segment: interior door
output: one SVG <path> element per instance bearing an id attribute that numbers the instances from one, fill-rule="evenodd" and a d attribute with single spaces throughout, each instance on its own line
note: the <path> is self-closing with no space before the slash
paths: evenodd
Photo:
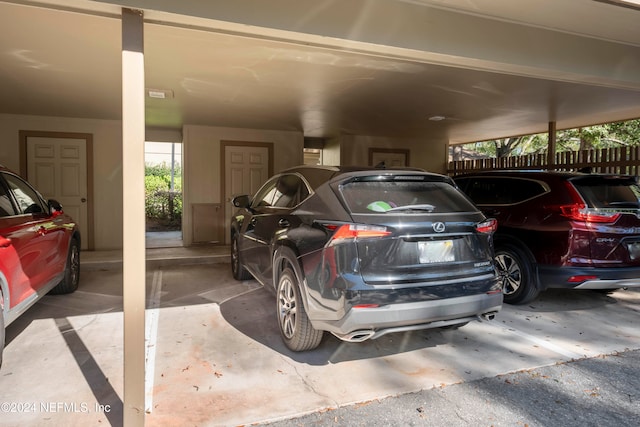
<path id="1" fill-rule="evenodd" d="M 26 141 L 27 163 L 27 180 L 47 199 L 55 199 L 61 203 L 65 212 L 71 216 L 77 223 L 82 237 L 82 249 L 88 249 L 89 241 L 88 201 L 87 140 L 83 138 L 61 137 L 27 136 Z"/>
<path id="2" fill-rule="evenodd" d="M 228 224 L 235 209 L 231 203 L 232 198 L 238 195 L 248 194 L 253 195 L 267 180 L 271 174 L 271 146 L 266 144 L 253 144 L 248 143 L 240 145 L 224 145 L 224 185 L 225 215 L 224 227 L 225 244 L 230 244 L 230 236 Z"/>

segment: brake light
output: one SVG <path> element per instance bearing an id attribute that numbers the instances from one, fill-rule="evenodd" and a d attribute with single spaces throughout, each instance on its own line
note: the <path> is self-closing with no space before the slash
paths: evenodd
<path id="1" fill-rule="evenodd" d="M 567 279 L 568 284 L 569 283 L 579 283 L 590 280 L 597 280 L 598 278 L 597 276 L 589 275 L 579 275 L 577 276 L 572 276 Z"/>
<path id="2" fill-rule="evenodd" d="M 345 240 L 367 238 L 376 238 L 388 236 L 392 233 L 385 228 L 387 227 L 359 224 L 346 224 L 339 227 L 332 237 L 332 243 L 341 240 Z"/>
<path id="3" fill-rule="evenodd" d="M 615 223 L 621 214 L 618 212 L 612 212 L 600 211 L 596 209 L 588 208 L 583 203 L 575 203 L 575 204 L 559 206 L 561 215 L 573 220 L 596 223 Z"/>
<path id="4" fill-rule="evenodd" d="M 618 212 L 611 212 L 603 211 L 593 208 L 588 208 L 579 194 L 573 185 L 565 181 L 565 185 L 574 202 L 571 204 L 559 206 L 560 214 L 572 220 L 596 223 L 613 223 L 622 215 Z"/>
<path id="5" fill-rule="evenodd" d="M 364 309 L 377 308 L 381 306 L 378 304 L 373 304 L 369 303 L 371 304 L 362 304 L 354 305 L 353 308 L 356 309 Z"/>
<path id="6" fill-rule="evenodd" d="M 494 233 L 497 229 L 498 224 L 496 219 L 490 218 L 485 221 L 478 224 L 476 224 L 476 230 L 480 233 L 486 233 L 484 234 Z"/>

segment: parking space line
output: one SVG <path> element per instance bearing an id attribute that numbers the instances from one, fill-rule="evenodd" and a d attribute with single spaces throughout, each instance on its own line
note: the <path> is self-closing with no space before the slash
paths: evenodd
<path id="1" fill-rule="evenodd" d="M 257 287 L 249 289 L 229 297 L 219 302 L 219 305 L 221 305 L 228 301 L 242 296 L 261 289 L 263 288 L 262 285 L 257 285 Z"/>
<path id="2" fill-rule="evenodd" d="M 500 325 L 493 322 L 488 322 L 487 324 L 493 327 L 499 328 L 516 335 L 529 341 L 541 347 L 569 358 L 570 359 L 581 359 L 588 356 L 586 355 L 582 355 L 566 349 L 554 344 L 521 331 L 514 328 Z"/>
<path id="3" fill-rule="evenodd" d="M 158 319 L 162 285 L 162 270 L 156 270 L 153 275 L 151 291 L 148 308 L 145 313 L 146 321 L 146 329 L 145 333 L 146 351 L 145 360 L 146 364 L 145 371 L 145 409 L 148 414 L 152 411 L 154 378 L 155 372 L 155 362 L 157 342 L 158 323 Z"/>

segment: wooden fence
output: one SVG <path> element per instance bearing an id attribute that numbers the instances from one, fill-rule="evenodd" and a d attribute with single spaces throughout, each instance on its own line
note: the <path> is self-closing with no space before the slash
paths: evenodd
<path id="1" fill-rule="evenodd" d="M 450 176 L 455 176 L 460 174 L 485 170 L 506 169 L 535 169 L 544 170 L 575 171 L 589 167 L 593 173 L 603 173 L 640 175 L 640 145 L 632 147 L 622 147 L 560 152 L 555 154 L 555 160 L 553 164 L 549 164 L 547 154 L 545 153 L 499 158 L 492 158 L 465 160 L 458 160 L 449 162 L 447 171 Z"/>

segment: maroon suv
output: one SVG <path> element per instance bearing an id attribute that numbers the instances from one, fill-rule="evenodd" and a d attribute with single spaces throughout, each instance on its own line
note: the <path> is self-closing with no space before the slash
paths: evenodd
<path id="1" fill-rule="evenodd" d="M 536 171 L 491 171 L 457 176 L 454 180 L 485 214 L 498 220 L 498 228 L 494 237 L 496 263 L 502 282 L 505 303 L 524 304 L 536 298 L 540 291 L 550 288 L 568 288 L 602 290 L 606 292 L 621 288 L 640 286 L 640 188 L 635 176 Z"/>

